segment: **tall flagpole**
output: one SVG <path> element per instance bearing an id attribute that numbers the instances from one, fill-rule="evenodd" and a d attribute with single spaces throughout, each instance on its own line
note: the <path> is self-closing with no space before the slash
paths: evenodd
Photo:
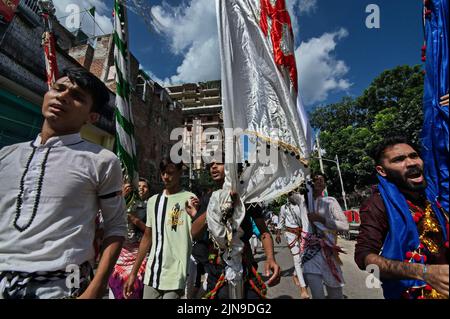
<path id="1" fill-rule="evenodd" d="M 323 175 L 325 174 L 323 164 L 321 149 L 320 142 L 320 137 L 319 139 L 320 132 L 318 132 L 316 136 L 316 142 L 318 150 L 318 157 L 320 166 L 320 170 Z M 328 191 L 326 186 L 325 185 L 324 193 L 324 197 L 328 196 Z"/>
<path id="2" fill-rule="evenodd" d="M 225 135 L 225 182 L 222 190 L 213 192 L 208 207 L 207 223 L 211 235 L 220 247 L 226 249 L 222 259 L 226 262 L 225 274 L 230 290 L 230 298 L 242 298 L 243 277 L 242 254 L 243 243 L 240 239 L 239 230 L 245 211 L 244 203 L 251 204 L 265 202 L 295 190 L 303 184 L 309 172 L 307 159 L 310 152 L 305 135 L 308 131 L 301 123 L 307 123 L 306 118 L 300 119 L 301 107 L 297 108 L 298 85 L 292 25 L 284 0 L 263 0 L 259 1 L 237 0 L 216 0 L 217 10 L 221 64 L 222 92 Z M 251 146 L 252 160 L 243 165 L 244 154 L 241 137 L 246 135 Z M 261 278 L 256 277 L 254 290 L 264 298 L 267 288 Z M 231 189 L 236 191 L 238 200 L 232 201 L 229 197 Z"/>
<path id="3" fill-rule="evenodd" d="M 44 32 L 42 36 L 42 45 L 44 49 L 46 68 L 46 74 L 48 87 L 50 88 L 54 83 L 58 77 L 58 71 L 56 55 L 56 48 L 52 25 L 51 18 L 55 13 L 55 9 L 53 4 L 51 0 L 39 0 L 38 4 L 40 8 L 40 12 L 44 22 Z"/>
<path id="4" fill-rule="evenodd" d="M 114 54 L 116 77 L 116 107 L 115 111 L 116 127 L 116 137 L 117 153 L 124 167 L 126 181 L 131 183 L 135 191 L 138 189 L 138 179 L 137 162 L 133 120 L 130 95 L 130 80 L 129 71 L 130 69 L 128 43 L 128 29 L 126 9 L 123 0 L 115 0 L 114 5 L 114 32 L 113 36 L 115 48 L 114 49 Z"/>

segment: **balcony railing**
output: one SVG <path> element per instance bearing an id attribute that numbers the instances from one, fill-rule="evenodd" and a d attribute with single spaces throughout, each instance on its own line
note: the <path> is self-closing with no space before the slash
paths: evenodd
<path id="1" fill-rule="evenodd" d="M 41 24 L 41 18 L 39 12 L 38 0 L 22 0 L 19 4 L 18 8 L 19 10 L 28 21 L 35 27 Z"/>

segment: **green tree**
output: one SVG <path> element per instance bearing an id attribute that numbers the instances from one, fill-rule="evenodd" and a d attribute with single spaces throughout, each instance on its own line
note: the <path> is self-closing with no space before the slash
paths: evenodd
<path id="1" fill-rule="evenodd" d="M 313 112 L 310 117 L 312 126 L 320 131 L 321 148 L 325 150 L 324 158 L 334 159 L 338 154 L 345 190 L 356 202 L 350 206 L 358 205 L 357 200 L 367 187 L 376 182 L 373 162 L 370 156 L 370 152 L 374 145 L 387 136 L 402 135 L 418 143 L 423 120 L 422 109 L 423 81 L 424 77 L 420 66 L 399 66 L 393 69 L 385 71 L 373 81 L 360 97 L 355 98 L 345 97 L 340 102 L 317 108 Z M 325 161 L 323 167 L 328 178 L 328 189 L 330 194 L 339 198 L 341 193 L 341 188 L 336 165 Z M 319 166 L 317 160 L 313 160 L 311 164 L 312 171 L 319 171 Z"/>
<path id="2" fill-rule="evenodd" d="M 286 204 L 287 200 L 287 196 L 288 195 L 284 194 L 270 202 L 267 209 L 273 212 L 278 216 L 282 205 Z"/>
<path id="3" fill-rule="evenodd" d="M 399 66 L 393 69 L 384 71 L 376 78 L 356 101 L 359 109 L 365 110 L 367 115 L 365 118 L 366 125 L 371 125 L 376 114 L 381 111 L 388 108 L 394 108 L 399 109 L 403 103 L 408 102 L 415 97 L 417 93 L 420 93 L 420 99 L 422 98 L 423 86 L 423 73 L 420 65 L 412 66 L 405 65 Z"/>
<path id="4" fill-rule="evenodd" d="M 324 131 L 328 131 L 333 132 L 343 127 L 352 126 L 359 126 L 363 122 L 364 122 L 367 115 L 365 110 L 358 107 L 354 99 L 350 97 L 344 97 L 341 102 L 321 107 L 311 114 L 311 122 L 314 128 Z"/>

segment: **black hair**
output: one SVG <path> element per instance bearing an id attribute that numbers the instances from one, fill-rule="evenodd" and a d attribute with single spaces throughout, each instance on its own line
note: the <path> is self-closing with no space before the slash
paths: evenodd
<path id="1" fill-rule="evenodd" d="M 205 167 L 207 171 L 211 171 L 210 170 L 214 163 L 215 164 L 224 165 L 224 161 L 223 160 L 221 161 L 211 161 L 211 162 L 206 164 Z"/>
<path id="2" fill-rule="evenodd" d="M 139 181 L 141 182 L 145 182 L 147 185 L 147 187 L 150 187 L 150 183 L 149 182 L 146 178 L 142 177 L 139 177 Z"/>
<path id="3" fill-rule="evenodd" d="M 394 136 L 392 137 L 388 137 L 383 140 L 376 145 L 371 151 L 370 155 L 373 159 L 375 161 L 376 165 L 380 165 L 381 164 L 381 160 L 383 156 L 386 149 L 395 145 L 400 144 L 405 144 L 410 145 L 413 149 L 419 153 L 419 147 L 415 144 L 408 140 L 406 137 L 402 136 Z"/>
<path id="4" fill-rule="evenodd" d="M 181 161 L 178 163 L 174 163 L 171 159 L 170 157 L 164 157 L 161 161 L 159 166 L 160 170 L 161 174 L 162 173 L 166 170 L 168 165 L 173 165 L 175 166 L 177 170 L 181 170 L 183 166 L 183 162 Z"/>
<path id="5" fill-rule="evenodd" d="M 312 174 L 311 177 L 312 183 L 318 176 L 322 176 L 324 178 L 324 182 L 326 183 L 328 179 L 326 175 L 324 173 L 318 172 L 316 172 Z"/>
<path id="6" fill-rule="evenodd" d="M 110 98 L 109 91 L 104 83 L 94 75 L 85 69 L 81 67 L 70 67 L 72 68 L 67 68 L 62 71 L 58 79 L 66 76 L 73 82 L 77 84 L 80 88 L 86 91 L 91 95 L 93 102 L 91 112 L 101 113 L 102 109 L 106 107 L 108 103 Z"/>
<path id="7" fill-rule="evenodd" d="M 214 163 L 224 165 L 225 161 L 225 153 L 223 152 L 220 153 L 221 160 L 217 161 L 215 156 L 210 161 L 205 164 L 205 168 L 209 171 L 212 166 Z"/>

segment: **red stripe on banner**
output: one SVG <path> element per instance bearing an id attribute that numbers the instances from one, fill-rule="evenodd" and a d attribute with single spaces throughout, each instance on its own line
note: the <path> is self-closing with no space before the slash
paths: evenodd
<path id="1" fill-rule="evenodd" d="M 43 38 L 43 44 L 45 52 L 45 56 L 47 71 L 47 82 L 50 88 L 58 77 L 58 70 L 57 66 L 56 53 L 55 40 L 53 34 L 50 32 L 45 32 Z"/>
<path id="2" fill-rule="evenodd" d="M 285 0 L 277 0 L 274 6 L 272 6 L 271 0 L 261 0 L 260 4 L 261 8 L 260 26 L 264 34 L 268 36 L 269 29 L 268 22 L 268 18 L 271 18 L 272 23 L 270 35 L 273 48 L 273 54 L 275 62 L 279 67 L 286 67 L 289 71 L 290 79 L 296 92 L 298 92 L 297 71 L 294 52 L 293 50 L 291 54 L 285 55 L 281 47 L 283 36 L 283 26 L 285 25 L 288 27 L 290 40 L 293 44 L 293 33 L 292 26 L 289 14 L 286 8 Z"/>

